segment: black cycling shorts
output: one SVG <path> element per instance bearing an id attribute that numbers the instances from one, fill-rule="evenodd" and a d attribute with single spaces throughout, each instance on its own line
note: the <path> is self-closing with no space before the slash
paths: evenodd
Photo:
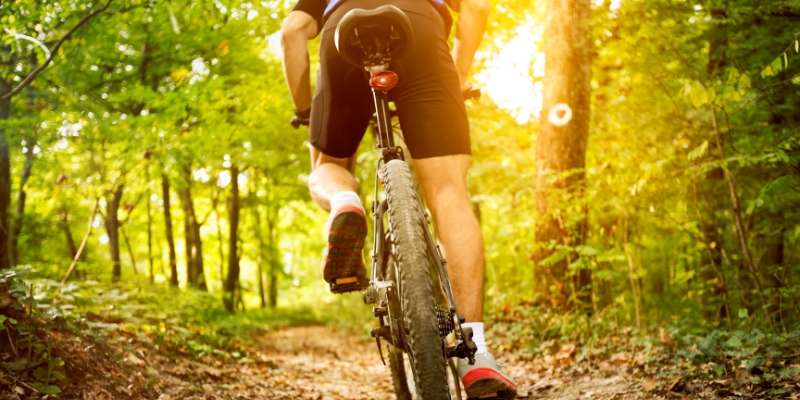
<path id="1" fill-rule="evenodd" d="M 396 103 L 404 138 L 413 159 L 456 154 L 470 154 L 469 127 L 459 81 L 447 41 L 443 18 L 430 2 L 418 0 L 347 0 L 332 13 L 323 26 L 320 50 L 320 67 L 316 91 L 312 104 L 310 127 L 310 143 L 326 155 L 345 159 L 355 153 L 364 134 L 374 109 L 371 93 L 364 70 L 348 63 L 339 56 L 334 43 L 334 33 L 337 24 L 346 12 L 354 8 L 374 8 L 384 4 L 395 4 L 407 14 L 413 26 L 414 36 L 401 59 L 394 60 L 390 68 L 399 75 L 399 83 L 390 93 L 390 98 Z"/>

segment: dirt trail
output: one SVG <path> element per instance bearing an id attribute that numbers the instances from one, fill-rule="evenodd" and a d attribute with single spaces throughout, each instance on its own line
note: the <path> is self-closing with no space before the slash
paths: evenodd
<path id="1" fill-rule="evenodd" d="M 368 337 L 323 326 L 288 328 L 268 333 L 258 338 L 250 354 L 251 361 L 243 363 L 224 362 L 211 358 L 202 362 L 177 360 L 158 355 L 155 360 L 161 381 L 155 387 L 160 399 L 357 399 L 394 399 L 388 368 L 382 365 L 374 343 Z M 520 385 L 522 399 L 637 399 L 635 386 L 619 377 L 591 376 L 572 376 L 568 379 L 554 377 L 549 372 L 546 379 L 523 361 L 515 358 L 512 353 L 499 358 L 505 362 L 507 371 Z"/>

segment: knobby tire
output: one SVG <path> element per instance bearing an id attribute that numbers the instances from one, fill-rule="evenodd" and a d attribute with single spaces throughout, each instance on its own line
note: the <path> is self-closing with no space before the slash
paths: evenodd
<path id="1" fill-rule="evenodd" d="M 408 164 L 400 160 L 392 160 L 382 166 L 382 175 L 384 179 L 388 206 L 389 227 L 391 242 L 391 255 L 394 260 L 398 278 L 399 292 L 408 357 L 413 371 L 414 381 L 417 393 L 421 400 L 443 400 L 450 399 L 445 361 L 436 312 L 437 302 L 434 292 L 431 274 L 430 256 L 425 237 L 426 222 L 421 203 L 416 193 L 413 179 Z M 401 361 L 403 354 L 397 354 L 393 362 Z"/>

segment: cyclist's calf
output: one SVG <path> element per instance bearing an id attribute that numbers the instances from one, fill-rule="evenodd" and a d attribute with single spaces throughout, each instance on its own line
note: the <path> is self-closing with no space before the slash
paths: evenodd
<path id="1" fill-rule="evenodd" d="M 327 155 L 312 146 L 310 152 L 312 170 L 308 179 L 308 186 L 310 194 L 316 203 L 326 210 L 330 210 L 330 199 L 336 192 L 347 191 L 357 192 L 358 188 L 358 184 L 353 174 L 354 166 L 354 157 L 346 158 L 338 158 Z"/>

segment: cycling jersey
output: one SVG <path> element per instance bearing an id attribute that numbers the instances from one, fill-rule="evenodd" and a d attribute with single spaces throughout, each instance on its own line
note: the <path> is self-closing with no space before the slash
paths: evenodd
<path id="1" fill-rule="evenodd" d="M 328 18 L 345 0 L 299 0 L 295 6 L 294 10 L 306 12 L 316 20 L 320 30 Z M 445 29 L 448 33 L 452 24 L 452 18 L 449 12 L 448 7 L 452 5 L 452 0 L 425 0 L 433 4 L 445 22 Z"/>

